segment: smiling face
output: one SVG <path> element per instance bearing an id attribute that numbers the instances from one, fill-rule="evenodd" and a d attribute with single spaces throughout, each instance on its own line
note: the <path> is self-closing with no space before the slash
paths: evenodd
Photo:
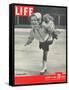
<path id="1" fill-rule="evenodd" d="M 34 15 L 32 16 L 31 17 L 31 25 L 35 26 L 39 25 L 39 23 L 36 16 Z"/>
<path id="2" fill-rule="evenodd" d="M 48 14 L 47 14 L 43 16 L 43 21 L 44 21 L 48 23 L 50 19 L 49 17 L 51 16 Z"/>

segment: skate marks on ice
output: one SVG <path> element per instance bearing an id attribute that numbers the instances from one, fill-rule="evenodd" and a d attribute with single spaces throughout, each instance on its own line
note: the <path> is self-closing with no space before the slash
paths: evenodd
<path id="1" fill-rule="evenodd" d="M 29 35 L 29 29 L 28 32 L 24 32 L 26 31 L 25 30 L 27 31 L 27 29 L 25 29 L 24 30 L 24 31 L 18 31 L 21 29 L 19 29 L 15 31 L 15 74 L 18 75 L 40 75 L 41 67 L 42 69 L 42 63 L 41 65 L 42 61 L 42 57 L 43 53 L 42 50 L 39 49 L 39 44 L 37 40 L 34 40 L 30 45 L 25 47 L 24 45 L 26 42 Z M 59 35 L 58 40 L 55 40 L 53 44 L 50 46 L 50 50 L 48 54 L 47 69 L 47 71 L 42 75 L 54 74 L 56 72 L 61 72 L 65 73 L 66 71 L 66 34 L 64 29 Z"/>

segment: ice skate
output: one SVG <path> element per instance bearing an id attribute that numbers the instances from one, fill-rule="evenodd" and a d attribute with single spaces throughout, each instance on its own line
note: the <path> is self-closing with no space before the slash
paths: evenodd
<path id="1" fill-rule="evenodd" d="M 47 62 L 45 61 L 43 61 L 43 67 L 41 71 L 40 70 L 40 74 L 44 74 L 47 70 Z"/>

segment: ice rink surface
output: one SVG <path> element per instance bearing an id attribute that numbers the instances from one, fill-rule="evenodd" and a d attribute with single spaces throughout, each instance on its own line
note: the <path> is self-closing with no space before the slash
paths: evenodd
<path id="1" fill-rule="evenodd" d="M 39 49 L 39 42 L 36 40 L 33 41 L 30 45 L 26 46 L 23 45 L 25 44 L 27 40 L 29 35 L 30 29 L 24 28 L 15 28 L 15 51 L 14 49 L 15 53 L 15 62 L 14 60 L 15 64 L 15 74 L 18 75 L 22 75 L 26 76 L 27 74 L 27 76 L 32 75 L 40 75 L 40 71 L 42 67 L 42 57 L 43 53 L 41 49 Z M 47 72 L 43 75 L 54 74 L 56 72 L 61 72 L 66 73 L 66 30 L 62 30 L 62 31 L 58 36 L 58 40 L 54 40 L 54 42 L 50 47 L 50 49 L 48 53 L 47 68 L 48 66 Z"/>

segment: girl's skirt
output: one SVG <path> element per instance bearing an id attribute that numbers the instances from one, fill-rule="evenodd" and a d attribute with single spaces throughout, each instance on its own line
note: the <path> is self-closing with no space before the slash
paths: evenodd
<path id="1" fill-rule="evenodd" d="M 49 41 L 48 40 L 44 42 L 39 42 L 39 48 L 44 50 L 45 51 L 49 51 L 49 44 L 50 46 L 53 42 L 53 40 Z"/>

